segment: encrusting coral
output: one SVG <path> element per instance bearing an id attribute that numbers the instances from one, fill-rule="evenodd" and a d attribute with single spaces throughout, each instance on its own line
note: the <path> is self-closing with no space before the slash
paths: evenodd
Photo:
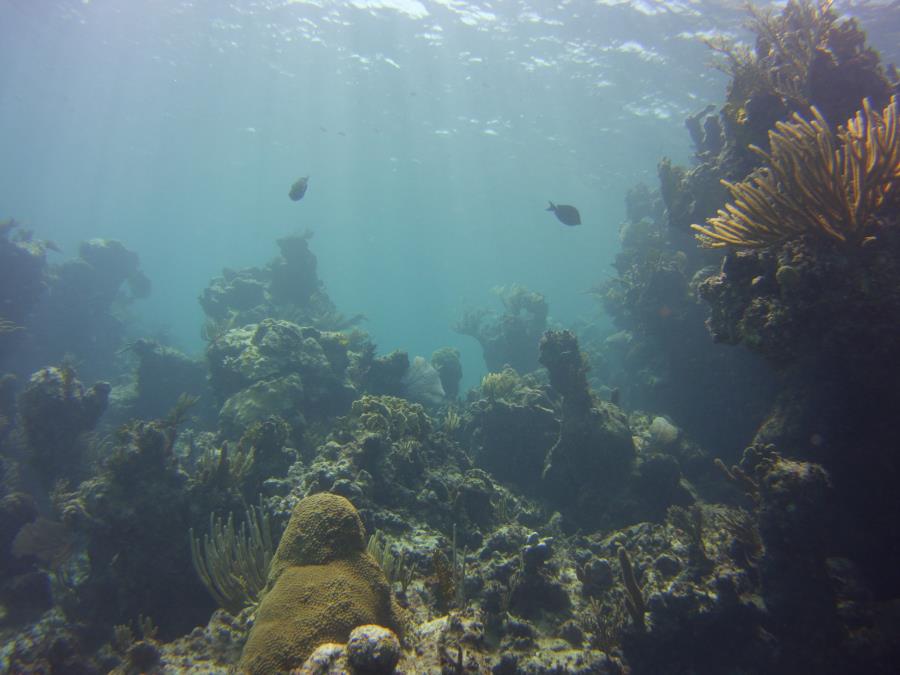
<path id="1" fill-rule="evenodd" d="M 859 243 L 866 234 L 875 214 L 900 180 L 900 134 L 898 130 L 896 96 L 880 113 L 872 108 L 868 99 L 864 99 L 862 109 L 834 134 L 815 106 L 811 108 L 813 119 L 807 120 L 795 113 L 791 122 L 778 122 L 775 130 L 769 132 L 770 154 L 755 146 L 750 148 L 767 160 L 768 167 L 752 174 L 747 180 L 733 184 L 723 180 L 734 200 L 707 220 L 708 226 L 691 225 L 701 243 L 709 247 L 763 247 L 806 234 L 824 234 L 841 242 Z"/>

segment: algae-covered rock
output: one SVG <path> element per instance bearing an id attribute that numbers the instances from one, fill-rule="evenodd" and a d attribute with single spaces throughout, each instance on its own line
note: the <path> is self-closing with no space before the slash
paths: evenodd
<path id="1" fill-rule="evenodd" d="M 266 675 L 299 667 L 317 646 L 327 642 L 346 643 L 353 629 L 360 625 L 375 624 L 396 628 L 397 623 L 388 582 L 381 568 L 366 551 L 365 534 L 361 519 L 352 504 L 344 498 L 333 494 L 321 493 L 306 498 L 297 504 L 274 557 L 269 573 L 269 589 L 261 602 L 256 621 L 243 651 L 239 670 L 252 675 Z"/>
<path id="2" fill-rule="evenodd" d="M 552 386 L 563 395 L 563 416 L 557 441 L 546 458 L 543 479 L 551 497 L 559 503 L 573 508 L 572 515 L 577 519 L 588 520 L 602 516 L 627 483 L 635 460 L 635 450 L 627 418 L 616 405 L 592 399 L 586 377 L 587 367 L 579 349 L 577 338 L 569 331 L 548 331 L 540 341 L 540 361 L 547 368 Z"/>
<path id="3" fill-rule="evenodd" d="M 455 400 L 459 394 L 459 387 L 462 376 L 462 368 L 459 351 L 450 347 L 445 347 L 436 351 L 432 354 L 431 361 L 432 366 L 436 369 L 439 374 L 443 388 L 448 399 Z"/>
<path id="4" fill-rule="evenodd" d="M 284 418 L 296 429 L 303 427 L 303 420 L 299 413 L 299 409 L 303 402 L 303 386 L 300 378 L 296 373 L 285 377 L 260 381 L 238 392 L 227 399 L 220 411 L 219 418 L 220 426 L 226 433 L 236 435 L 247 431 L 255 424 L 261 422 L 274 414 Z"/>
<path id="5" fill-rule="evenodd" d="M 367 625 L 357 627 L 352 631 L 346 648 L 348 659 L 352 667 L 360 672 L 367 673 L 388 675 L 393 672 L 401 654 L 401 648 L 399 640 L 393 631 L 377 625 Z"/>
<path id="6" fill-rule="evenodd" d="M 240 433 L 254 423 L 274 413 L 283 417 L 296 427 L 304 423 L 299 414 L 315 419 L 343 413 L 356 395 L 346 373 L 349 361 L 345 342 L 340 334 L 324 332 L 282 320 L 266 319 L 258 323 L 227 331 L 208 347 L 207 353 L 210 369 L 211 385 L 223 406 L 220 413 L 223 422 L 230 432 Z"/>
<path id="7" fill-rule="evenodd" d="M 110 384 L 100 381 L 88 389 L 77 379 L 75 371 L 69 366 L 44 368 L 33 374 L 19 399 L 19 408 L 23 421 L 30 458 L 34 466 L 48 482 L 61 476 L 71 477 L 79 474 L 81 454 L 77 442 L 82 433 L 93 430 L 107 406 Z"/>

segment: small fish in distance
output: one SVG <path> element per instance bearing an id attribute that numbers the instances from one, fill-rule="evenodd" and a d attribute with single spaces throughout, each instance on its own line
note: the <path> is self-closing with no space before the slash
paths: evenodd
<path id="1" fill-rule="evenodd" d="M 568 226 L 575 226 L 581 224 L 581 220 L 580 215 L 576 207 L 569 205 L 555 205 L 552 201 L 548 203 L 551 205 L 546 210 L 554 213 L 559 221 Z"/>
<path id="2" fill-rule="evenodd" d="M 289 192 L 289 196 L 292 201 L 298 201 L 303 198 L 307 190 L 309 176 L 305 176 L 297 180 L 291 187 Z"/>

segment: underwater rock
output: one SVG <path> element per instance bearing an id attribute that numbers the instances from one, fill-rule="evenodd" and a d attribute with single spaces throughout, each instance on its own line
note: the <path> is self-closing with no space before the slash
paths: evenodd
<path id="1" fill-rule="evenodd" d="M 24 325 L 29 314 L 45 291 L 45 279 L 47 272 L 46 249 L 40 242 L 14 241 L 9 238 L 9 233 L 18 224 L 13 219 L 0 220 L 0 365 L 5 365 L 6 357 L 24 338 Z"/>
<path id="2" fill-rule="evenodd" d="M 236 429 L 241 430 L 271 414 L 278 414 L 293 424 L 302 425 L 301 411 L 304 419 L 319 419 L 346 411 L 356 394 L 346 375 L 348 361 L 345 343 L 340 334 L 327 333 L 308 327 L 302 327 L 284 320 L 266 319 L 259 323 L 229 330 L 208 346 L 207 352 L 212 388 L 224 403 L 220 414 Z"/>
<path id="3" fill-rule="evenodd" d="M 93 430 L 106 408 L 111 386 L 104 382 L 98 382 L 88 389 L 78 380 L 75 371 L 69 366 L 45 368 L 33 374 L 18 400 L 18 407 L 22 416 L 30 460 L 38 474 L 48 483 L 60 477 L 74 478 L 83 473 L 78 439 L 83 433 Z"/>
<path id="4" fill-rule="evenodd" d="M 222 277 L 212 280 L 199 299 L 203 311 L 211 319 L 222 321 L 228 319 L 232 312 L 238 315 L 250 312 L 265 302 L 267 289 L 265 284 L 252 276 L 253 270 L 243 270 L 236 273 L 226 274 Z"/>
<path id="5" fill-rule="evenodd" d="M 531 533 L 521 550 L 522 562 L 521 572 L 511 584 L 509 604 L 511 610 L 527 618 L 535 618 L 546 613 L 562 612 L 568 610 L 571 604 L 568 594 L 559 579 L 556 567 L 549 564 L 553 554 L 552 539 L 546 538 L 542 539 L 535 533 Z"/>
<path id="6" fill-rule="evenodd" d="M 363 375 L 363 387 L 365 391 L 374 394 L 402 397 L 404 392 L 403 379 L 410 367 L 408 354 L 404 351 L 394 350 L 388 354 L 378 357 L 373 357 Z"/>
<path id="7" fill-rule="evenodd" d="M 125 325 L 121 312 L 113 311 L 139 298 L 126 290 L 124 284 L 131 278 L 135 283 L 134 287 L 146 291 L 150 281 L 144 279 L 135 281 L 141 274 L 138 255 L 115 240 L 96 239 L 80 244 L 80 257 L 52 267 L 46 285 L 46 293 L 28 320 L 29 341 L 22 344 L 17 356 L 16 372 L 29 365 L 35 368 L 41 364 L 75 358 L 81 373 L 96 377 L 110 376 L 115 354 L 122 345 L 125 335 Z"/>
<path id="8" fill-rule="evenodd" d="M 548 331 L 540 341 L 540 360 L 547 368 L 552 386 L 563 395 L 563 413 L 559 436 L 546 459 L 543 476 L 548 493 L 553 500 L 569 508 L 573 517 L 584 522 L 595 522 L 602 517 L 628 481 L 636 456 L 627 418 L 617 406 L 604 402 L 593 402 L 587 383 L 585 363 L 574 334 L 568 331 Z"/>
<path id="9" fill-rule="evenodd" d="M 203 331 L 205 340 L 212 343 L 228 330 L 259 323 L 265 319 L 279 319 L 302 325 L 338 331 L 353 327 L 366 317 L 359 315 L 346 318 L 336 310 L 317 275 L 317 259 L 308 246 L 312 232 L 287 236 L 277 240 L 281 253 L 262 268 L 252 267 L 239 270 L 223 269 L 222 276 L 212 279 L 199 300 L 207 319 Z"/>
<path id="10" fill-rule="evenodd" d="M 290 675 L 345 675 L 351 670 L 348 662 L 345 645 L 334 643 L 325 643 L 318 646 L 299 669 L 292 670 Z"/>
<path id="11" fill-rule="evenodd" d="M 176 349 L 162 345 L 153 340 L 139 339 L 132 342 L 131 351 L 138 357 L 137 380 L 137 397 L 133 404 L 132 415 L 142 419 L 152 419 L 163 418 L 175 405 L 182 394 L 198 397 L 198 405 L 193 406 L 191 412 L 208 422 L 214 414 L 210 409 L 209 401 L 211 393 L 207 379 L 207 367 L 203 361 L 192 359 Z"/>
<path id="12" fill-rule="evenodd" d="M 365 625 L 356 627 L 351 631 L 346 648 L 348 662 L 355 670 L 361 673 L 370 673 L 374 675 L 391 675 L 401 655 L 401 646 L 396 634 L 389 629 L 376 625 Z"/>
<path id="13" fill-rule="evenodd" d="M 146 423 L 134 421 L 117 430 L 115 445 L 109 452 L 98 475 L 80 484 L 75 492 L 62 492 L 57 496 L 64 523 L 75 529 L 83 539 L 89 567 L 66 598 L 65 609 L 68 618 L 101 632 L 116 624 L 127 624 L 140 615 L 151 618 L 159 626 L 161 638 L 170 639 L 206 622 L 215 607 L 200 579 L 193 573 L 188 535 L 189 530 L 205 531 L 209 524 L 209 512 L 225 513 L 244 509 L 241 496 L 219 488 L 212 490 L 188 476 L 179 466 L 173 451 L 173 430 L 162 422 Z"/>
<path id="14" fill-rule="evenodd" d="M 839 642 L 842 631 L 836 612 L 836 602 L 827 564 L 835 517 L 831 510 L 833 495 L 830 478 L 821 466 L 809 463 L 792 461 L 776 456 L 761 457 L 756 467 L 760 490 L 759 532 L 765 547 L 760 566 L 762 593 L 768 612 L 779 627 L 779 635 L 797 646 L 783 656 L 788 663 L 795 660 L 796 667 L 819 660 L 813 655 L 819 651 L 823 655 Z"/>
<path id="15" fill-rule="evenodd" d="M 273 559 L 269 573 L 268 591 L 263 598 L 242 655 L 240 669 L 252 675 L 266 675 L 300 666 L 319 644 L 328 642 L 345 643 L 355 627 L 370 624 L 396 628 L 398 623 L 389 585 L 383 571 L 367 552 L 363 525 L 353 505 L 341 496 L 321 493 L 301 500 L 296 506 Z"/>
<path id="16" fill-rule="evenodd" d="M 13 554 L 12 545 L 16 536 L 23 526 L 37 519 L 39 513 L 35 499 L 29 494 L 22 492 L 14 492 L 0 497 L 0 578 L 7 576 L 10 572 L 21 571 L 28 567 L 22 565 Z"/>
<path id="17" fill-rule="evenodd" d="M 473 458 L 480 467 L 488 471 L 498 480 L 512 483 L 532 497 L 539 497 L 543 492 L 542 474 L 546 457 L 559 435 L 559 421 L 553 405 L 545 395 L 537 393 L 525 397 L 521 403 L 504 399 L 486 400 L 473 407 L 473 417 L 469 427 Z"/>
<path id="18" fill-rule="evenodd" d="M 436 369 L 439 374 L 442 386 L 447 399 L 454 401 L 458 398 L 460 382 L 463 374 L 459 351 L 450 347 L 445 347 L 435 351 L 432 355 L 431 360 L 432 366 Z"/>
<path id="19" fill-rule="evenodd" d="M 3 610 L 2 623 L 16 623 L 33 618 L 54 605 L 49 579 L 46 572 L 35 569 L 35 557 L 24 554 L 22 547 L 15 544 L 20 541 L 20 533 L 38 518 L 37 502 L 29 495 L 24 493 L 12 493 L 0 498 L 0 606 Z"/>
<path id="20" fill-rule="evenodd" d="M 281 255 L 270 263 L 271 280 L 269 291 L 274 302 L 306 305 L 313 294 L 320 290 L 322 285 L 317 275 L 317 258 L 308 247 L 312 234 L 308 232 L 304 234 L 284 237 L 277 240 Z"/>
<path id="21" fill-rule="evenodd" d="M 500 372 L 507 364 L 521 374 L 528 373 L 539 368 L 536 346 L 547 325 L 548 303 L 542 294 L 530 291 L 519 285 L 496 289 L 505 311 L 500 315 L 487 310 L 467 310 L 453 328 L 456 332 L 473 337 L 480 343 L 488 372 Z"/>
<path id="22" fill-rule="evenodd" d="M 305 401 L 303 384 L 299 375 L 293 374 L 284 377 L 258 381 L 228 398 L 223 405 L 219 413 L 219 427 L 227 437 L 240 436 L 252 426 L 266 419 L 273 414 L 286 420 L 291 426 L 294 433 L 300 434 L 306 426 L 306 420 L 300 412 Z"/>
<path id="23" fill-rule="evenodd" d="M 79 247 L 79 257 L 94 270 L 97 282 L 100 286 L 110 289 L 116 289 L 132 275 L 137 272 L 140 264 L 138 254 L 128 249 L 119 240 L 94 239 L 81 243 Z"/>
<path id="24" fill-rule="evenodd" d="M 454 512 L 461 523 L 469 522 L 478 527 L 488 527 L 494 518 L 494 501 L 497 491 L 489 475 L 480 469 L 471 469 L 465 473 L 463 479 L 456 487 L 456 494 L 453 505 Z"/>

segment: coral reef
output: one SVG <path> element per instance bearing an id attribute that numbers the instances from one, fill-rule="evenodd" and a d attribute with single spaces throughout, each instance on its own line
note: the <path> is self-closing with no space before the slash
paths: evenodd
<path id="1" fill-rule="evenodd" d="M 272 414 L 277 414 L 287 421 L 299 439 L 308 420 L 320 420 L 346 411 L 355 395 L 347 373 L 349 362 L 346 344 L 342 334 L 323 332 L 311 327 L 302 327 L 284 320 L 266 318 L 259 323 L 228 330 L 207 347 L 211 386 L 221 403 L 220 422 L 226 436 L 239 436 L 253 424 Z"/>
<path id="2" fill-rule="evenodd" d="M 48 247 L 45 242 L 35 241 L 23 230 L 13 231 L 19 224 L 13 219 L 0 220 L 0 367 L 5 366 L 8 353 L 16 346 L 20 344 L 24 334 L 24 326 L 29 313 L 44 293 L 47 271 L 46 252 Z M 25 233 L 18 237 L 10 235 Z"/>
<path id="3" fill-rule="evenodd" d="M 627 220 L 620 227 L 621 250 L 616 257 L 616 276 L 595 286 L 591 292 L 620 331 L 614 332 L 579 329 L 579 338 L 592 369 L 589 375 L 595 391 L 617 391 L 622 405 L 630 409 L 664 410 L 703 445 L 715 443 L 739 452 L 766 413 L 775 389 L 774 377 L 763 361 L 751 353 L 710 346 L 705 323 L 709 312 L 700 299 L 698 285 L 712 270 L 709 251 L 698 251 L 694 241 L 683 232 L 667 225 L 659 193 L 639 185 L 626 195 Z M 722 384 L 729 379 L 742 382 L 742 387 L 729 387 Z"/>
<path id="4" fill-rule="evenodd" d="M 540 341 L 540 360 L 549 372 L 551 385 L 564 397 L 559 437 L 546 459 L 543 476 L 549 496 L 589 520 L 602 516 L 616 499 L 618 491 L 634 465 L 635 451 L 626 416 L 614 405 L 604 402 L 593 402 L 587 383 L 585 364 L 574 335 L 568 331 L 548 331 Z"/>
<path id="5" fill-rule="evenodd" d="M 456 400 L 459 395 L 459 388 L 463 373 L 459 350 L 446 347 L 438 350 L 433 353 L 431 359 L 431 365 L 438 371 L 443 389 L 447 398 L 451 400 Z"/>
<path id="6" fill-rule="evenodd" d="M 900 133 L 898 129 L 896 96 L 881 112 L 873 111 L 868 99 L 863 99 L 863 108 L 833 135 L 818 109 L 812 107 L 813 120 L 808 121 L 795 113 L 791 122 L 776 122 L 776 130 L 769 132 L 770 154 L 752 146 L 767 162 L 767 167 L 752 174 L 748 180 L 735 184 L 723 181 L 734 200 L 709 221 L 707 227 L 692 225 L 702 243 L 711 247 L 733 246 L 756 247 L 771 245 L 792 237 L 821 234 L 856 245 L 869 233 L 872 222 L 890 192 L 900 181 Z"/>
<path id="7" fill-rule="evenodd" d="M 503 304 L 504 312 L 499 315 L 489 310 L 468 310 L 454 327 L 455 332 L 473 337 L 480 343 L 487 369 L 492 372 L 500 371 L 507 364 L 523 375 L 538 368 L 536 344 L 547 327 L 548 305 L 542 294 L 530 291 L 519 285 L 496 290 Z"/>
<path id="8" fill-rule="evenodd" d="M 188 395 L 199 399 L 191 412 L 208 424 L 214 417 L 214 412 L 211 408 L 211 393 L 207 380 L 207 368 L 203 361 L 190 358 L 178 350 L 149 339 L 137 339 L 130 344 L 130 352 L 136 356 L 138 361 L 136 372 L 135 395 L 129 406 L 130 416 L 145 419 L 162 418 L 176 403 L 180 396 Z"/>
<path id="9" fill-rule="evenodd" d="M 839 20 L 829 5 L 791 1 L 779 15 L 753 14 L 754 52 L 719 43 L 733 77 L 724 109 L 708 106 L 686 120 L 698 163 L 691 171 L 661 162 L 659 192 L 640 186 L 628 193 L 615 276 L 592 289 L 607 315 L 573 330 L 549 330 L 546 298 L 516 285 L 500 290 L 501 312 L 468 312 L 456 329 L 479 340 L 489 372 L 462 397 L 460 353 L 448 346 L 425 358 L 400 349 L 380 356 L 370 339 L 339 314 L 325 292 L 308 234 L 279 239 L 280 255 L 263 267 L 224 271 L 204 292 L 206 354 L 199 362 L 147 338 L 123 343 L 126 316 L 115 311 L 150 291 L 135 254 L 114 242 L 88 241 L 78 259 L 46 271 L 43 248 L 0 223 L 0 260 L 23 263 L 23 289 L 3 289 L 21 314 L 0 312 L 0 340 L 40 331 L 32 357 L 63 345 L 61 333 L 78 312 L 87 325 L 73 339 L 76 355 L 113 370 L 117 387 L 86 390 L 69 365 L 43 369 L 16 395 L 17 378 L 0 377 L 0 670 L 18 673 L 425 673 L 698 673 L 890 672 L 898 660 L 896 608 L 900 585 L 896 556 L 900 527 L 894 502 L 899 458 L 892 452 L 900 368 L 894 337 L 900 324 L 900 235 L 894 179 L 896 122 L 890 83 L 854 22 Z M 699 247 L 689 227 L 719 210 L 743 222 L 766 222 L 764 238 L 726 224 L 705 234 L 729 245 L 724 252 Z M 43 324 L 28 319 L 40 280 L 47 283 Z M 112 331 L 84 354 L 84 337 L 102 328 Z M 117 419 L 96 426 L 109 395 Z M 862 95 L 872 100 L 845 128 L 833 126 L 862 105 Z M 730 209 L 722 178 L 740 187 Z M 98 311 L 85 312 L 85 291 L 99 298 Z M 767 235 L 797 225 L 804 236 Z M 66 297 L 70 314 L 48 313 Z M 758 248 L 736 251 L 741 236 Z M 791 208 L 810 218 L 788 222 Z"/>
<path id="10" fill-rule="evenodd" d="M 50 267 L 45 292 L 25 325 L 32 338 L 17 348 L 14 372 L 21 373 L 23 367 L 34 370 L 47 363 L 58 363 L 66 357 L 76 360 L 80 373 L 91 378 L 110 378 L 113 373 L 114 356 L 126 337 L 123 309 L 132 303 L 149 295 L 149 282 L 141 271 L 138 255 L 116 240 L 96 239 L 81 243 L 78 257 Z"/>
<path id="11" fill-rule="evenodd" d="M 84 433 L 93 430 L 106 408 L 111 385 L 104 382 L 98 382 L 88 389 L 79 381 L 73 367 L 66 365 L 59 367 L 44 368 L 33 374 L 18 400 L 27 445 L 28 459 L 34 470 L 48 486 L 58 478 L 76 478 L 82 474 L 80 439 Z"/>
<path id="12" fill-rule="evenodd" d="M 519 377 L 510 367 L 499 373 L 490 373 L 483 378 L 480 397 L 470 405 L 466 440 L 476 464 L 501 481 L 514 485 L 525 494 L 534 497 L 542 494 L 542 474 L 546 457 L 559 435 L 559 410 L 552 394 L 532 380 Z"/>
<path id="13" fill-rule="evenodd" d="M 181 466 L 173 450 L 177 430 L 168 421 L 146 422 L 135 421 L 117 431 L 101 472 L 72 491 L 61 490 L 53 497 L 64 523 L 84 538 L 89 567 L 80 573 L 61 600 L 70 619 L 88 622 L 94 632 L 116 624 L 128 623 L 141 615 L 151 617 L 161 628 L 161 637 L 170 640 L 206 620 L 214 606 L 199 579 L 192 574 L 188 530 L 205 531 L 210 513 L 238 511 L 243 503 L 234 485 L 210 482 L 212 477 L 199 471 L 189 475 Z M 91 633 L 92 641 L 106 636 Z"/>
<path id="14" fill-rule="evenodd" d="M 204 334 L 207 340 L 211 342 L 230 329 L 258 323 L 264 319 L 279 319 L 305 326 L 312 326 L 325 330 L 340 330 L 352 326 L 364 317 L 358 316 L 347 319 L 337 312 L 317 275 L 317 259 L 308 247 L 312 232 L 293 235 L 276 240 L 281 254 L 262 268 L 250 268 L 239 270 L 224 269 L 222 276 L 212 280 L 199 299 L 207 318 Z"/>
<path id="15" fill-rule="evenodd" d="M 765 12 L 749 6 L 751 17 L 748 27 L 756 36 L 754 48 L 750 50 L 721 39 L 710 41 L 710 46 L 723 57 L 720 66 L 730 77 L 727 99 L 722 115 L 729 153 L 745 163 L 752 160 L 746 149 L 751 143 L 764 148 L 767 134 L 777 121 L 787 119 L 794 113 L 806 114 L 814 105 L 833 126 L 852 116 L 864 98 L 869 97 L 877 107 L 885 106 L 893 85 L 882 68 L 878 54 L 866 44 L 866 37 L 855 19 L 840 18 L 833 8 L 831 0 L 791 0 L 779 13 Z"/>
<path id="16" fill-rule="evenodd" d="M 377 624 L 395 628 L 398 624 L 389 586 L 382 570 L 366 552 L 363 525 L 351 503 L 341 496 L 319 493 L 300 501 L 295 508 L 269 570 L 268 590 L 261 601 L 256 620 L 243 651 L 240 667 L 244 672 L 261 674 L 289 670 L 302 664 L 318 645 L 327 642 L 346 642 L 354 628 L 366 624 Z"/>

